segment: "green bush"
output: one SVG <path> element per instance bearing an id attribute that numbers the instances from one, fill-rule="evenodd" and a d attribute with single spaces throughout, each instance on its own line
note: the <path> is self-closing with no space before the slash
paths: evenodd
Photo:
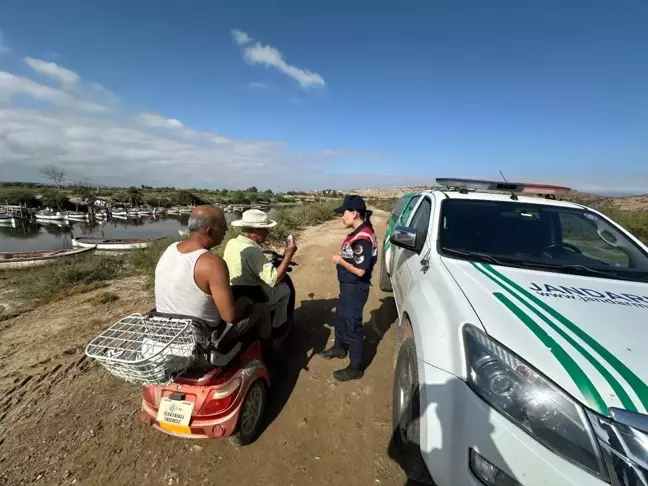
<path id="1" fill-rule="evenodd" d="M 600 211 L 630 232 L 636 237 L 641 240 L 644 244 L 648 244 L 648 212 L 632 211 L 625 211 L 607 207 L 609 208 L 601 208 Z"/>
<path id="2" fill-rule="evenodd" d="M 385 211 L 391 213 L 394 207 L 398 201 L 398 198 L 392 198 L 388 199 L 367 199 L 367 206 L 371 208 Z"/>
<path id="3" fill-rule="evenodd" d="M 296 235 L 298 232 L 306 227 L 321 224 L 329 220 L 333 217 L 333 210 L 342 203 L 338 200 L 321 203 L 314 203 L 296 207 L 282 209 L 277 211 L 274 217 L 278 224 L 272 231 L 272 238 L 276 240 L 282 241 L 290 234 Z"/>
<path id="4" fill-rule="evenodd" d="M 209 202 L 197 196 L 190 191 L 182 190 L 178 190 L 169 195 L 170 202 L 174 205 L 182 206 L 193 205 L 197 205 L 208 204 Z"/>
<path id="5" fill-rule="evenodd" d="M 0 190 L 0 203 L 5 203 L 11 205 L 26 205 L 31 208 L 35 208 L 40 206 L 40 200 L 36 198 L 37 191 L 26 189 L 18 189 L 10 188 Z"/>
<path id="6" fill-rule="evenodd" d="M 58 208 L 64 209 L 68 208 L 69 204 L 69 200 L 67 196 L 61 194 L 55 189 L 48 189 L 42 192 L 40 203 L 43 207 Z"/>

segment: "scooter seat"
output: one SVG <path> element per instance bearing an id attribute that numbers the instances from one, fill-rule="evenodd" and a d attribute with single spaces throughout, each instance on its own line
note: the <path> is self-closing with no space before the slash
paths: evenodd
<path id="1" fill-rule="evenodd" d="M 221 319 L 216 323 L 207 322 L 199 318 L 192 316 L 162 313 L 158 312 L 154 309 L 147 314 L 151 317 L 156 316 L 170 318 L 191 319 L 196 340 L 196 355 L 203 356 L 214 366 L 221 367 L 225 366 L 234 360 L 241 352 L 243 348 L 243 343 L 237 339 L 229 339 L 228 335 L 232 329 L 232 325 L 225 322 Z"/>

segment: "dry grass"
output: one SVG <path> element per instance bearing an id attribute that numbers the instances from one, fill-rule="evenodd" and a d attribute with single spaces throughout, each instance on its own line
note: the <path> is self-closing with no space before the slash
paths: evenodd
<path id="1" fill-rule="evenodd" d="M 39 305 L 65 295 L 70 295 L 76 293 L 84 293 L 105 286 L 106 282 L 124 275 L 126 267 L 124 258 L 111 256 L 86 256 L 26 270 L 15 270 L 7 271 L 3 277 L 3 282 L 13 286 L 16 290 L 16 299 L 26 306 Z"/>
<path id="2" fill-rule="evenodd" d="M 100 293 L 90 299 L 94 304 L 101 305 L 111 303 L 117 301 L 120 297 L 116 294 L 112 292 L 107 291 Z"/>

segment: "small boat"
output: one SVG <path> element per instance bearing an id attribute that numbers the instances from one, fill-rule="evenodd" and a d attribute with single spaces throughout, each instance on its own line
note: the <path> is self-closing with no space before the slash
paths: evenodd
<path id="1" fill-rule="evenodd" d="M 167 214 L 181 214 L 182 211 L 181 210 L 179 207 L 172 207 L 167 210 Z"/>
<path id="2" fill-rule="evenodd" d="M 140 206 L 137 211 L 139 215 L 150 215 L 154 213 L 154 209 L 149 206 Z"/>
<path id="3" fill-rule="evenodd" d="M 36 219 L 55 221 L 60 221 L 65 219 L 65 215 L 61 213 L 50 210 L 41 210 L 36 213 Z"/>
<path id="4" fill-rule="evenodd" d="M 153 214 L 157 214 L 159 215 L 166 214 L 167 212 L 166 208 L 161 207 L 157 207 L 153 209 Z"/>
<path id="5" fill-rule="evenodd" d="M 100 210 L 95 213 L 94 216 L 97 219 L 108 219 L 108 212 L 105 210 Z"/>
<path id="6" fill-rule="evenodd" d="M 127 216 L 128 213 L 126 209 L 122 207 L 115 207 L 111 212 L 113 216 Z"/>
<path id="7" fill-rule="evenodd" d="M 0 225 L 5 226 L 10 226 L 15 227 L 16 220 L 12 214 L 6 213 L 0 213 Z"/>
<path id="8" fill-rule="evenodd" d="M 188 230 L 184 230 L 180 229 L 179 231 L 178 229 L 178 234 L 183 237 L 188 237 L 190 233 Z"/>
<path id="9" fill-rule="evenodd" d="M 117 214 L 113 213 L 112 215 L 114 219 L 127 220 L 128 220 L 128 216 L 124 214 L 125 215 L 119 214 Z"/>
<path id="10" fill-rule="evenodd" d="M 78 238 L 73 238 L 72 243 L 74 247 L 88 248 L 96 246 L 97 250 L 105 250 L 118 251 L 129 250 L 148 247 L 156 241 L 163 239 L 164 238 L 134 238 L 130 239 L 89 237 L 76 237 Z"/>
<path id="11" fill-rule="evenodd" d="M 15 219 L 0 219 L 0 227 L 16 228 L 17 224 Z"/>
<path id="12" fill-rule="evenodd" d="M 17 268 L 38 266 L 56 262 L 84 254 L 90 254 L 95 250 L 94 246 L 77 249 L 51 250 L 25 252 L 6 252 L 0 253 L 0 269 Z"/>
<path id="13" fill-rule="evenodd" d="M 127 211 L 127 215 L 130 217 L 132 217 L 139 216 L 139 212 L 138 208 L 129 208 Z"/>
<path id="14" fill-rule="evenodd" d="M 88 213 L 86 213 L 75 211 L 68 211 L 64 213 L 64 216 L 67 221 L 68 220 L 85 221 L 89 219 L 89 217 Z"/>

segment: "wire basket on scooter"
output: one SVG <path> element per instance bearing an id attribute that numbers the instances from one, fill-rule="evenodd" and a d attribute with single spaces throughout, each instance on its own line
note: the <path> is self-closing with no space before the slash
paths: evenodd
<path id="1" fill-rule="evenodd" d="M 191 367 L 194 361 L 194 351 L 196 347 L 196 336 L 194 332 L 192 319 L 133 314 L 120 320 L 94 338 L 86 347 L 85 354 L 89 357 L 95 359 L 113 375 L 133 383 L 155 385 L 167 385 L 176 377 Z"/>

